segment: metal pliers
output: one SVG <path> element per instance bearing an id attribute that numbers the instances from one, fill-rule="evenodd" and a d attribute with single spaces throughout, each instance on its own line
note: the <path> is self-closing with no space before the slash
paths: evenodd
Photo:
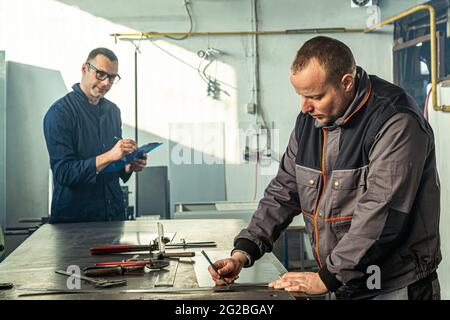
<path id="1" fill-rule="evenodd" d="M 131 260 L 116 262 L 108 262 L 96 263 L 95 266 L 98 267 L 109 267 L 113 266 L 128 267 L 136 267 L 140 266 L 145 267 L 151 269 L 161 269 L 165 267 L 169 266 L 170 262 L 168 261 L 163 260 L 147 259 L 137 259 L 135 260 Z"/>

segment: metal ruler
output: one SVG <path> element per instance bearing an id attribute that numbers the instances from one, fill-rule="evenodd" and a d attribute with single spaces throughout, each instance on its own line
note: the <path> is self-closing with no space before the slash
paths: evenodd
<path id="1" fill-rule="evenodd" d="M 252 290 L 265 289 L 263 290 L 276 291 L 275 289 L 268 288 L 266 283 L 256 283 L 254 284 L 232 284 L 228 286 L 212 287 L 179 288 L 168 287 L 170 288 L 162 288 L 134 289 L 116 291 L 94 290 L 81 290 L 59 289 L 35 288 L 17 288 L 18 291 L 24 293 L 19 293 L 19 297 L 22 296 L 46 295 L 53 294 L 128 294 L 144 294 L 146 293 L 151 294 L 164 293 L 171 294 L 197 292 L 209 292 L 213 293 L 241 291 L 243 289 Z"/>

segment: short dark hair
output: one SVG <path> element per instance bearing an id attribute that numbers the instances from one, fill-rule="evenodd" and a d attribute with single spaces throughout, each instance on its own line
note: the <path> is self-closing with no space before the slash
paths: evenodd
<path id="1" fill-rule="evenodd" d="M 339 83 L 343 76 L 348 73 L 354 74 L 356 68 L 356 64 L 352 53 L 349 47 L 343 43 L 335 39 L 323 36 L 319 36 L 306 41 L 298 51 L 291 67 L 291 72 L 294 74 L 300 71 L 309 63 L 311 59 L 316 58 L 327 74 L 328 79 L 331 83 L 335 84 Z"/>
<path id="2" fill-rule="evenodd" d="M 86 62 L 92 61 L 94 59 L 99 55 L 103 55 L 107 57 L 110 61 L 115 62 L 113 61 L 118 61 L 118 59 L 114 52 L 109 49 L 101 47 L 94 49 L 89 53 L 89 54 L 86 60 Z"/>

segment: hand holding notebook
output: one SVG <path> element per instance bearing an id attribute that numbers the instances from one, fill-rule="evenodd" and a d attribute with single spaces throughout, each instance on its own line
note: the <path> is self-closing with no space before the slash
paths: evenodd
<path id="1" fill-rule="evenodd" d="M 148 143 L 141 146 L 137 149 L 124 157 L 121 159 L 110 164 L 103 169 L 100 173 L 107 173 L 116 172 L 122 170 L 127 164 L 131 163 L 134 159 L 142 157 L 146 154 L 153 150 L 163 144 L 158 142 L 154 142 L 152 143 Z"/>

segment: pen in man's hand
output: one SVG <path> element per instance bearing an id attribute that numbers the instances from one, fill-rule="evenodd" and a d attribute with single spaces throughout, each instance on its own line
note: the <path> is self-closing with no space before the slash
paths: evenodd
<path id="1" fill-rule="evenodd" d="M 214 271 L 218 274 L 220 279 L 225 282 L 225 283 L 228 287 L 229 284 L 222 275 L 220 275 L 217 269 L 212 262 L 204 250 L 201 251 L 201 252 L 208 262 Z"/>

